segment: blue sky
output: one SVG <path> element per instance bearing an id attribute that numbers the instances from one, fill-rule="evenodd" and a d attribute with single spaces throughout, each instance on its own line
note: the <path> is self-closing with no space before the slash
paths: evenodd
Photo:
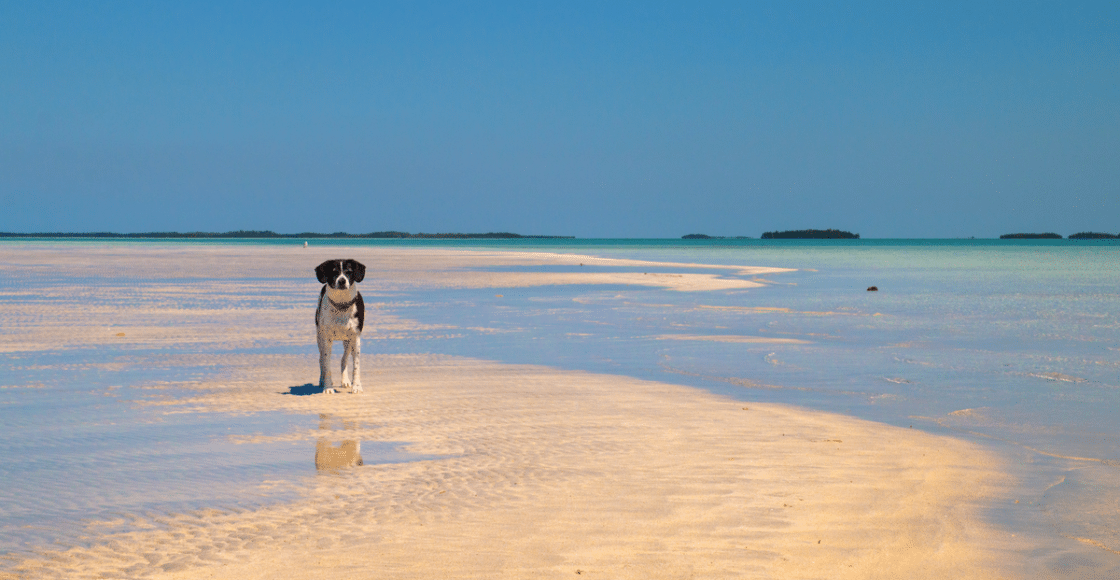
<path id="1" fill-rule="evenodd" d="M 676 237 L 689 233 L 759 236 L 765 230 L 837 227 L 872 237 L 992 237 L 1018 231 L 1120 231 L 1120 3 L 962 3 L 716 2 L 306 3 L 288 2 L 68 3 L 0 2 L 0 231 L 338 231 L 511 232 L 599 237 Z"/>

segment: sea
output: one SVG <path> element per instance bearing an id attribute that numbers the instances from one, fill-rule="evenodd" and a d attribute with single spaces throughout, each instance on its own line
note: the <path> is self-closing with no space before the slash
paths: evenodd
<path id="1" fill-rule="evenodd" d="M 788 268 L 793 271 L 761 275 L 761 288 L 682 292 L 653 287 L 574 285 L 510 288 L 405 290 L 367 298 L 389 313 L 426 324 L 455 327 L 446 337 L 367 341 L 363 352 L 404 353 L 429 352 L 627 376 L 687 385 L 739 399 L 790 404 L 970 440 L 1005 459 L 1015 483 L 982 514 L 995 526 L 1033 539 L 1032 548 L 1015 554 L 1026 573 L 1057 578 L 1120 577 L 1120 243 L 1116 240 L 848 240 L 668 239 L 360 240 L 309 240 L 310 244 L 347 248 L 426 247 L 562 253 L 646 261 Z M 100 365 L 122 354 L 117 346 L 36 352 L 0 352 L 0 567 L 29 553 L 92 541 L 90 522 L 107 522 L 105 530 L 126 530 L 141 519 L 204 508 L 237 510 L 294 497 L 291 489 L 267 491 L 260 482 L 315 476 L 313 452 L 304 442 L 249 448 L 230 443 L 230 433 L 278 434 L 315 424 L 319 418 L 270 413 L 239 417 L 203 413 L 156 417 L 152 408 L 133 404 L 129 383 L 187 380 L 190 368 Z M 46 278 L 19 275 L 2 257 L 15 244 L 302 244 L 303 240 L 182 240 L 64 241 L 0 241 L 0 303 L 34 299 L 34 289 L 67 282 L 66 273 Z M 581 266 L 500 267 L 493 271 L 610 271 L 681 272 L 679 268 L 588 264 Z M 269 297 L 279 306 L 316 302 L 317 283 L 291 279 L 290 293 Z M 394 448 L 362 442 L 365 463 L 410 460 Z M 265 348 L 317 357 L 313 336 L 306 345 Z M 798 339 L 786 342 L 720 342 L 720 336 Z M 29 385 L 49 385 L 56 396 L 35 396 Z M 705 340 L 665 340 L 666 336 L 709 337 Z M 118 285 L 128 281 L 90 280 L 89 284 Z"/>

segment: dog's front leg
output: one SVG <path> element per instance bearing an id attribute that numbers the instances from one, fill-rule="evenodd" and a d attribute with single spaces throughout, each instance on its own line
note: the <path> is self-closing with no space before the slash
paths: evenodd
<path id="1" fill-rule="evenodd" d="M 321 334 L 318 337 L 318 345 L 320 353 L 320 378 L 319 383 L 322 388 L 324 393 L 334 393 L 333 384 L 329 365 L 332 349 L 332 341 Z"/>
<path id="2" fill-rule="evenodd" d="M 355 336 L 352 341 L 346 343 L 349 351 L 352 347 L 351 353 L 352 359 L 352 372 L 351 377 L 352 381 L 351 388 L 351 393 L 359 393 L 363 392 L 360 379 L 360 336 Z"/>
<path id="3" fill-rule="evenodd" d="M 344 388 L 351 388 L 351 382 L 350 378 L 352 374 L 348 375 L 348 362 L 351 357 L 352 347 L 352 340 L 343 340 L 343 352 L 341 358 L 340 371 L 342 376 L 341 385 Z"/>

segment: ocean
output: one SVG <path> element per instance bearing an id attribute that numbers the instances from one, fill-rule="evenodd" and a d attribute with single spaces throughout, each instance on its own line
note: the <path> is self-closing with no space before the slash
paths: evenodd
<path id="1" fill-rule="evenodd" d="M 989 506 L 985 517 L 1010 531 L 1038 538 L 1041 549 L 1022 555 L 1029 568 L 1068 578 L 1120 572 L 1120 244 L 1113 240 L 609 240 L 307 240 L 312 244 L 344 248 L 427 247 L 563 253 L 650 261 L 791 268 L 796 271 L 763 275 L 761 288 L 683 292 L 648 287 L 580 285 L 487 289 L 363 290 L 367 303 L 389 314 L 454 331 L 394 340 L 364 339 L 363 353 L 430 352 L 635 377 L 689 385 L 740 399 L 790 404 L 968 439 L 996 451 L 1012 464 L 1015 481 L 1005 500 Z M 161 354 L 122 347 L 57 348 L 31 353 L 12 346 L 0 354 L 0 458 L 0 552 L 11 555 L 89 540 L 86 522 L 104 520 L 126 530 L 134 514 L 160 514 L 200 508 L 239 509 L 292 496 L 292 489 L 267 490 L 259 482 L 315 475 L 308 450 L 293 444 L 276 444 L 250 452 L 224 438 L 230 432 L 281 433 L 319 420 L 282 414 L 238 418 L 217 413 L 165 416 L 140 403 L 147 394 L 127 386 L 188 380 L 212 371 L 202 366 L 137 367 L 127 361 Z M 93 310 L 111 306 L 134 282 L 122 279 L 84 279 L 61 272 L 46 277 L 3 260 L 4 250 L 22 244 L 172 244 L 302 245 L 303 240 L 70 242 L 23 240 L 0 242 L 0 298 L 8 334 L 18 331 L 20 304 L 60 299 L 50 289 L 63 284 L 86 284 L 92 291 L 79 299 Z M 308 279 L 269 280 L 281 289 L 252 299 L 255 308 L 313 308 L 319 289 L 308 269 Z M 680 268 L 595 266 L 497 268 L 493 270 L 680 272 Z M 313 368 L 316 348 L 311 335 L 304 344 L 246 344 L 242 349 L 306 355 Z M 391 449 L 362 445 L 365 462 L 408 460 Z M 159 348 L 190 354 L 192 345 Z M 199 310 L 215 306 L 199 295 Z"/>

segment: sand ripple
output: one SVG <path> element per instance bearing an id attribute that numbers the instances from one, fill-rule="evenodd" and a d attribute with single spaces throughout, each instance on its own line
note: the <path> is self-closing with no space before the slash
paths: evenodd
<path id="1" fill-rule="evenodd" d="M 314 477 L 303 500 L 239 512 L 202 512 L 153 520 L 148 530 L 106 535 L 92 544 L 21 563 L 18 569 L 35 577 L 304 578 L 389 576 L 402 578 L 569 577 L 579 570 L 590 577 L 648 578 L 653 577 L 990 577 L 983 545 L 991 545 L 991 532 L 978 523 L 974 509 L 997 479 L 982 451 L 960 441 L 838 416 L 774 405 L 744 404 L 684 387 L 619 377 L 421 354 L 369 357 L 366 395 L 290 396 L 280 394 L 308 373 L 302 357 L 251 357 L 226 382 L 197 384 L 184 399 L 151 399 L 174 411 L 283 411 L 326 414 L 362 430 L 362 437 L 408 442 L 406 450 L 441 458 L 409 463 L 367 466 Z M 318 433 L 305 429 L 289 437 L 314 442 Z"/>

